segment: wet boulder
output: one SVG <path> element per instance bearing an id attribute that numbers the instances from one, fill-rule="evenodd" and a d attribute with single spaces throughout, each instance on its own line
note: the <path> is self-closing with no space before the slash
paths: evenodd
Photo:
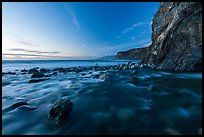
<path id="1" fill-rule="evenodd" d="M 61 72 L 66 72 L 66 69 L 62 68 L 56 68 L 52 71 L 55 72 L 56 71 Z"/>
<path id="2" fill-rule="evenodd" d="M 133 70 L 131 74 L 132 75 L 138 74 L 138 71 L 137 70 Z"/>
<path id="3" fill-rule="evenodd" d="M 139 80 L 139 78 L 135 76 L 131 75 L 127 77 L 129 78 L 128 79 L 132 81 Z"/>
<path id="4" fill-rule="evenodd" d="M 8 74 L 13 75 L 17 74 L 14 72 L 2 72 L 2 75 Z"/>
<path id="5" fill-rule="evenodd" d="M 59 73 L 56 72 L 52 72 L 54 73 L 50 74 L 55 76 Z"/>
<path id="6" fill-rule="evenodd" d="M 101 75 L 97 74 L 92 77 L 94 78 L 99 78 L 100 76 Z"/>
<path id="7" fill-rule="evenodd" d="M 99 78 L 102 80 L 104 80 L 110 77 L 109 76 L 108 74 L 103 74 L 102 76 L 101 74 Z"/>
<path id="8" fill-rule="evenodd" d="M 20 71 L 24 73 L 27 72 L 29 71 L 24 69 Z"/>
<path id="9" fill-rule="evenodd" d="M 50 72 L 50 70 L 49 69 L 41 68 L 39 71 L 39 72 L 44 73 Z"/>
<path id="10" fill-rule="evenodd" d="M 50 126 L 58 127 L 62 125 L 65 121 L 65 120 L 70 112 L 71 112 L 73 108 L 73 103 L 67 98 L 69 97 L 63 97 L 63 98 L 57 101 L 53 106 L 49 112 L 48 116 L 50 124 L 52 125 Z"/>
<path id="11" fill-rule="evenodd" d="M 46 76 L 44 74 L 40 72 L 38 72 L 34 73 L 31 77 L 32 78 L 40 78 Z"/>
<path id="12" fill-rule="evenodd" d="M 28 111 L 33 111 L 37 109 L 37 107 L 33 106 L 25 105 L 20 106 L 18 109 Z"/>
<path id="13" fill-rule="evenodd" d="M 36 83 L 47 80 L 49 79 L 31 79 L 31 81 L 30 79 L 28 83 Z"/>
<path id="14" fill-rule="evenodd" d="M 24 105 L 28 105 L 28 103 L 26 102 L 17 102 L 8 107 L 2 110 L 2 112 L 8 112 L 13 110 L 19 107 Z"/>
<path id="15" fill-rule="evenodd" d="M 140 67 L 140 65 L 138 64 L 133 64 L 133 66 L 132 64 L 130 68 L 132 69 L 136 69 Z"/>
<path id="16" fill-rule="evenodd" d="M 33 69 L 29 69 L 28 74 L 33 74 L 38 72 L 39 71 L 35 68 L 31 68 Z"/>

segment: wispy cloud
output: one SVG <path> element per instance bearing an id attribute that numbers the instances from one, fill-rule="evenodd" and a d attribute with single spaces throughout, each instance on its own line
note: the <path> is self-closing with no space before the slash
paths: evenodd
<path id="1" fill-rule="evenodd" d="M 130 27 L 128 27 L 123 30 L 122 33 L 123 34 L 127 33 L 133 30 L 138 27 L 148 24 L 150 23 L 148 22 L 139 22 L 134 24 Z"/>
<path id="2" fill-rule="evenodd" d="M 79 29 L 80 29 L 80 26 L 78 21 L 77 18 L 76 14 L 74 10 L 71 6 L 71 3 L 67 4 L 69 3 L 63 3 L 64 6 L 66 10 L 69 14 L 71 17 L 71 19 L 74 25 Z"/>
<path id="3" fill-rule="evenodd" d="M 53 53 L 51 54 L 59 53 L 61 53 L 57 51 L 49 52 L 43 51 L 29 50 L 17 48 L 8 49 L 11 51 L 20 51 L 32 53 L 42 54 Z"/>
<path id="4" fill-rule="evenodd" d="M 89 59 L 93 59 L 97 57 L 91 56 L 53 56 L 47 55 L 31 54 L 24 54 L 8 53 L 2 53 L 2 57 L 5 58 L 6 55 L 8 57 L 6 58 L 12 59 L 21 58 L 19 59 L 24 59 L 28 57 L 34 59 L 86 59 L 84 60 Z"/>
<path id="5" fill-rule="evenodd" d="M 38 57 L 45 58 L 43 57 L 50 58 L 71 58 L 67 56 L 55 56 L 51 55 L 53 56 L 48 55 L 44 55 L 34 54 L 23 54 L 9 53 L 4 53 L 1 55 L 6 56 L 15 56 L 19 57 L 17 56 L 22 57 L 22 56 L 31 57 Z"/>
<path id="6" fill-rule="evenodd" d="M 117 39 L 121 38 L 121 37 L 127 33 L 128 33 L 139 27 L 144 25 L 148 25 L 150 23 L 146 21 L 147 22 L 139 22 L 134 24 L 129 27 L 125 28 L 122 32 L 121 30 L 121 33 L 117 35 Z M 130 38 L 134 40 L 136 37 L 133 38 L 133 37 Z"/>
<path id="7" fill-rule="evenodd" d="M 40 46 L 34 43 L 21 40 L 17 40 L 19 41 L 15 41 L 18 43 L 29 46 Z"/>
<path id="8" fill-rule="evenodd" d="M 114 45 L 114 49 L 120 49 L 118 50 L 122 49 L 120 50 L 124 49 L 137 48 L 146 47 L 149 42 L 150 44 L 151 40 L 150 38 L 146 38 L 148 39 L 139 40 L 141 41 L 131 42 L 119 44 L 115 46 Z"/>

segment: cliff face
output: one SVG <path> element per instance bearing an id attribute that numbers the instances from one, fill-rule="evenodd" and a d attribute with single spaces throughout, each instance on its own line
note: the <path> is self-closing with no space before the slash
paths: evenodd
<path id="1" fill-rule="evenodd" d="M 155 15 L 152 21 L 152 46 L 149 48 L 150 50 L 143 59 L 142 62 L 148 64 L 154 64 L 159 69 L 179 70 L 183 71 L 198 70 L 202 70 L 202 3 L 194 2 L 161 2 L 159 9 Z"/>
<path id="2" fill-rule="evenodd" d="M 116 56 L 115 57 L 116 59 L 125 60 L 140 60 L 144 59 L 144 57 L 148 54 L 147 52 L 149 51 L 148 47 L 144 48 L 139 48 L 131 49 L 127 51 L 124 51 L 118 52 Z"/>

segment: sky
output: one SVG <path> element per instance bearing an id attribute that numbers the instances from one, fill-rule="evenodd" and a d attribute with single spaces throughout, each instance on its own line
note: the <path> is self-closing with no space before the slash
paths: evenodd
<path id="1" fill-rule="evenodd" d="M 159 2 L 2 2 L 2 60 L 11 59 L 79 59 L 93 59 L 105 56 L 114 55 L 119 51 L 123 51 L 135 48 L 148 47 L 151 43 L 151 35 L 152 31 L 151 26 L 151 21 L 159 6 Z"/>

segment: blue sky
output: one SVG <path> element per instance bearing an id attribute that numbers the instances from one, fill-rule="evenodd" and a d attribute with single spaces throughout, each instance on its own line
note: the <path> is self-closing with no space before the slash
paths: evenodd
<path id="1" fill-rule="evenodd" d="M 151 42 L 151 21 L 159 6 L 159 2 L 38 2 L 3 2 L 2 15 L 2 55 L 3 59 L 93 59 L 98 57 L 116 54 L 119 51 L 127 50 L 132 48 L 147 47 Z"/>

